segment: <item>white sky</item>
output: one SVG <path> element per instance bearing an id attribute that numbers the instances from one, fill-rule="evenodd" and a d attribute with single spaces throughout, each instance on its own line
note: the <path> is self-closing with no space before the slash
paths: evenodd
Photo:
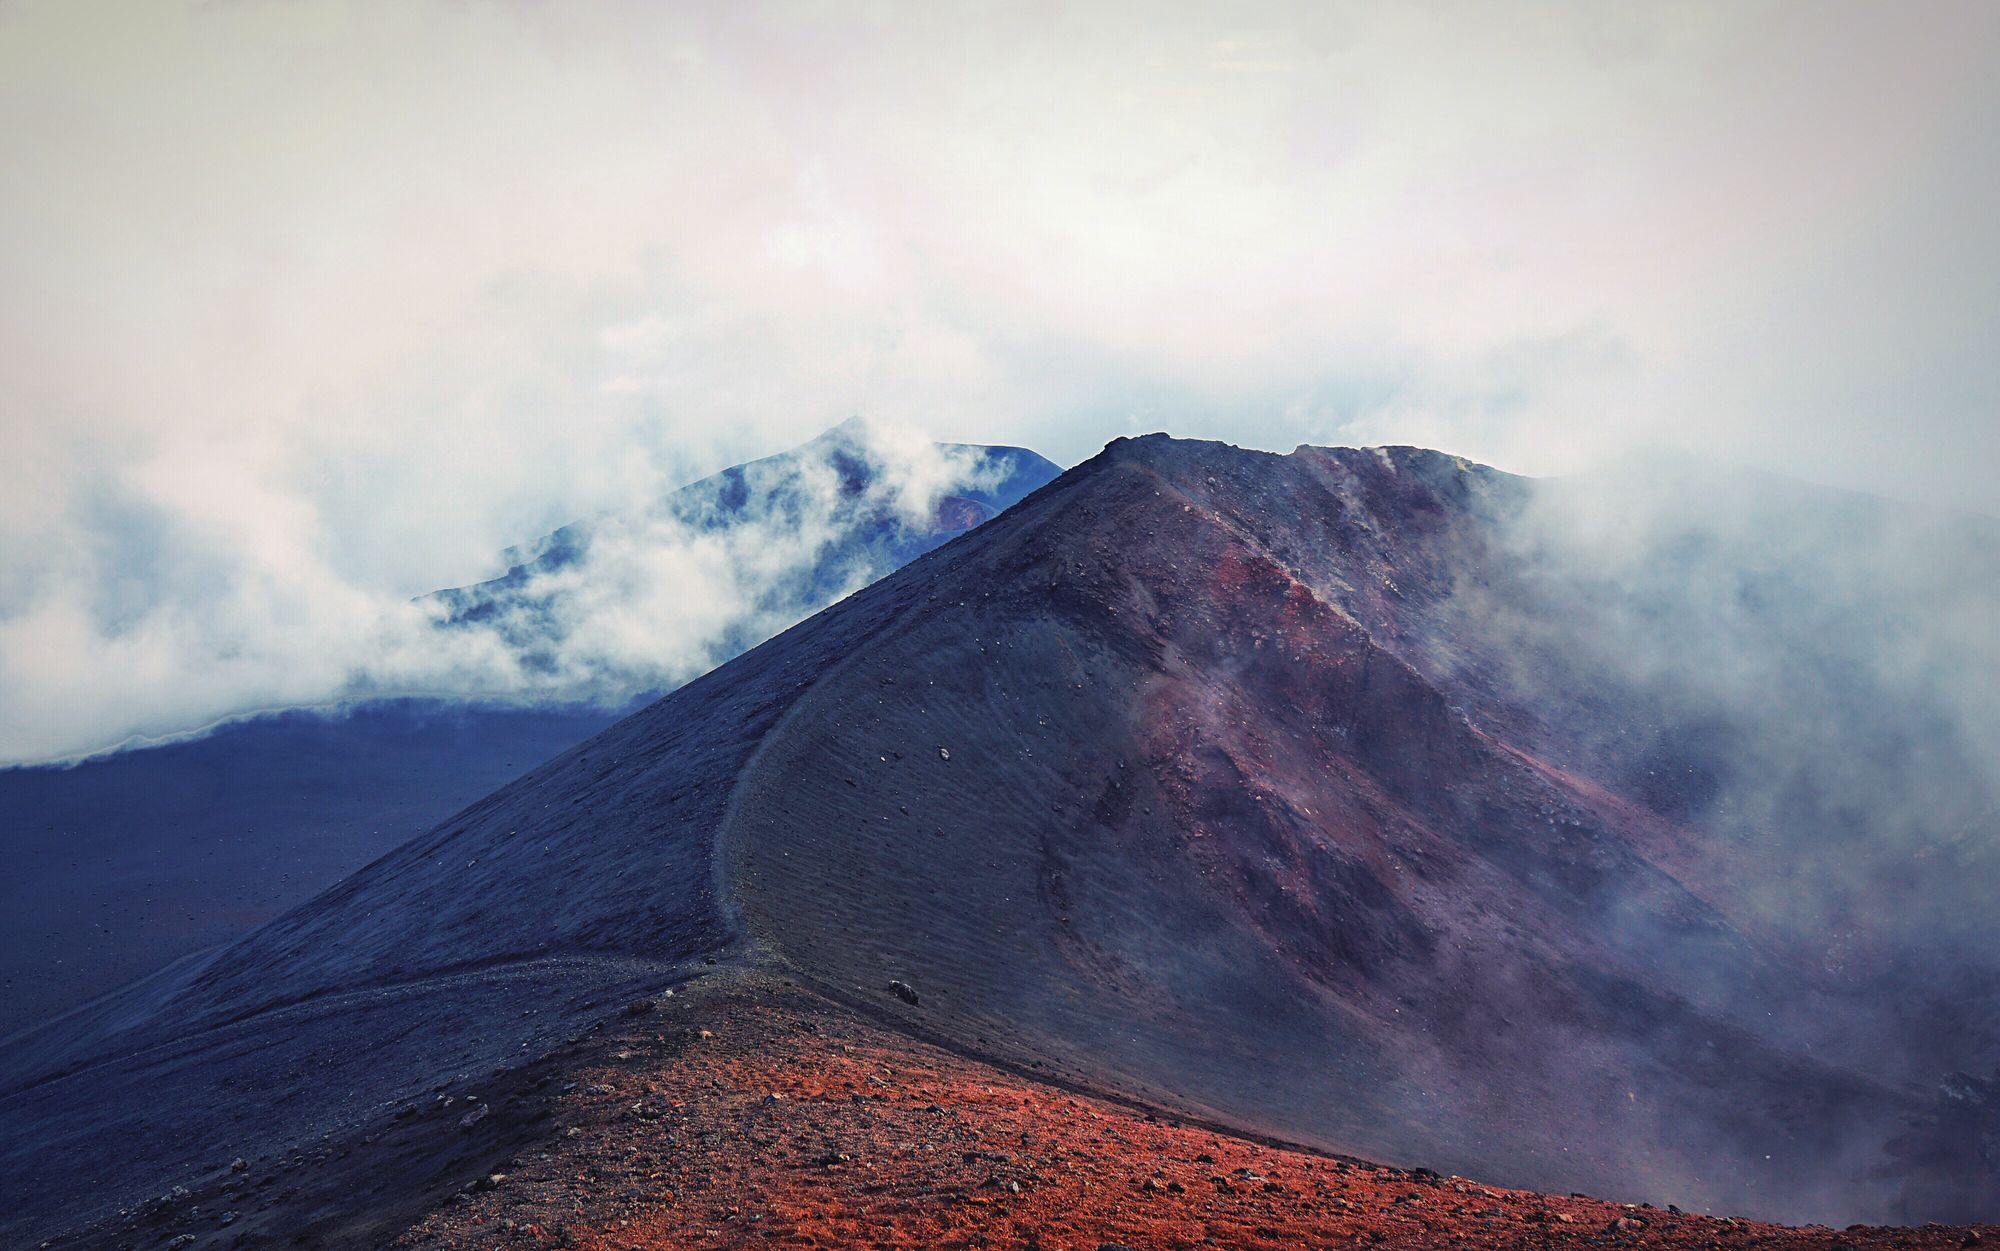
<path id="1" fill-rule="evenodd" d="M 700 472 L 800 441 L 854 413 L 963 440 L 1024 443 L 1069 464 L 1117 434 L 1157 429 L 1285 450 L 1298 442 L 1422 442 L 1526 472 L 1560 471 L 1639 445 L 1666 444 L 1886 493 L 2000 513 L 2000 245 L 2000 4 L 805 5 L 109 4 L 0 2 L 0 711 L 20 727 L 88 703 L 71 743 L 137 725 L 121 700 L 143 686 L 152 727 L 205 708 L 216 664 L 356 645 L 320 624 L 492 572 L 496 550 L 573 517 L 623 506 Z"/>

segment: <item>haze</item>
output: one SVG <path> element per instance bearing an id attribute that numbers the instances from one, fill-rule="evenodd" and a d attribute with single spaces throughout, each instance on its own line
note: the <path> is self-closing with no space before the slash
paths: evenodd
<path id="1" fill-rule="evenodd" d="M 1419 443 L 1537 475 L 1664 448 L 1958 509 L 2000 512 L 1997 250 L 2000 10 L 1989 5 L 1431 6 L 534 6 L 0 5 L 0 741 L 4 761 L 55 759 L 268 706 L 340 700 L 362 683 L 470 694 L 496 689 L 487 658 L 445 652 L 410 621 L 409 597 L 498 572 L 499 550 L 571 519 L 632 508 L 701 473 L 785 447 L 860 414 L 924 468 L 917 433 L 1031 447 L 1068 465 L 1120 434 L 1157 429 L 1281 450 L 1299 443 Z"/>

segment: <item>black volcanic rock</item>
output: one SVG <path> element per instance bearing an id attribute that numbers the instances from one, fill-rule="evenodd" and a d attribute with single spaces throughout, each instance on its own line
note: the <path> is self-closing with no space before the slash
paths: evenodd
<path id="1" fill-rule="evenodd" d="M 1932 1104 L 1941 1073 L 1993 1069 L 1996 949 L 1983 916 L 1949 927 L 1859 911 L 1833 889 L 1813 804 L 1746 790 L 1731 770 L 1793 727 L 1789 707 L 1723 699 L 1662 653 L 1641 666 L 1602 647 L 1664 632 L 1744 668 L 1753 636 L 1784 645 L 1755 653 L 1812 714 L 1826 792 L 1882 750 L 1931 798 L 1866 865 L 1902 865 L 1891 899 L 1944 901 L 1957 916 L 1995 883 L 1980 827 L 1920 857 L 1902 835 L 1994 809 L 1972 744 L 1885 675 L 1788 668 L 1792 634 L 1816 638 L 1846 599 L 1726 597 L 1727 615 L 1675 614 L 1675 595 L 1551 556 L 1533 519 L 1554 489 L 1419 449 L 1301 449 L 1287 457 L 1156 438 L 1120 441 L 1005 514 L 639 712 L 236 944 L 18 1040 L 0 1073 L 0 1166 L 42 1195 L 2 1229 L 39 1230 L 80 1193 L 120 1201 L 104 1158 L 156 1191 L 247 1134 L 259 1151 L 389 1114 L 451 1075 L 505 1067 L 649 990 L 738 961 L 768 961 L 875 1012 L 890 981 L 923 988 L 910 1029 L 1009 1064 L 1263 1134 L 1520 1185 L 1838 1221 L 1893 1214 L 1912 1197 L 1887 1150 Z M 1742 561 L 1699 543 L 1670 568 L 1688 595 Z M 1843 500 L 1794 506 L 1866 526 L 1869 509 Z M 1847 732 L 1825 710 L 1864 704 L 1874 715 Z M 1841 845 L 1867 850 L 1857 809 Z"/>

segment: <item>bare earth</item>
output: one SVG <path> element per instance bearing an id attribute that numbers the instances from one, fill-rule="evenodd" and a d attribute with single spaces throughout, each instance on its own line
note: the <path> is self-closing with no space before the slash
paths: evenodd
<path id="1" fill-rule="evenodd" d="M 182 1233 L 196 1233 L 196 1246 L 260 1245 L 259 1229 L 298 1231 L 303 1213 L 346 1208 L 340 1219 L 270 1243 L 448 1248 L 566 1247 L 616 1249 L 795 1247 L 1292 1248 L 1314 1246 L 1941 1248 L 2000 1243 L 2000 1228 L 1796 1228 L 1576 1197 L 1546 1196 L 1246 1139 L 1032 1079 L 915 1040 L 874 1021 L 868 1004 L 846 1007 L 770 974 L 725 972 L 682 986 L 489 1091 L 450 1089 L 369 1142 L 345 1144 L 297 1164 L 259 1160 L 190 1196 L 178 1214 L 99 1232 L 135 1246 L 169 1245 Z M 393 1242 L 352 1188 L 437 1165 L 424 1202 L 430 1208 Z"/>

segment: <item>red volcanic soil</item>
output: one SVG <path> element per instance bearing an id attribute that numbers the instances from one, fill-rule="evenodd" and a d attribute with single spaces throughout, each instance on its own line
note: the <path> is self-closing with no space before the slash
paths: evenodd
<path id="1" fill-rule="evenodd" d="M 1035 1080 L 907 1037 L 838 1004 L 764 974 L 716 976 L 633 1016 L 579 1049 L 533 1145 L 462 1190 L 394 1242 L 406 1248 L 576 1247 L 620 1251 L 737 1247 L 1028 1248 L 1294 1248 L 1318 1246 L 1956 1248 L 2000 1241 L 2000 1230 L 1939 1227 L 1804 1229 L 1576 1197 L 1553 1197 L 1251 1140 Z M 425 1116 L 449 1122 L 471 1105 L 462 1101 Z"/>

